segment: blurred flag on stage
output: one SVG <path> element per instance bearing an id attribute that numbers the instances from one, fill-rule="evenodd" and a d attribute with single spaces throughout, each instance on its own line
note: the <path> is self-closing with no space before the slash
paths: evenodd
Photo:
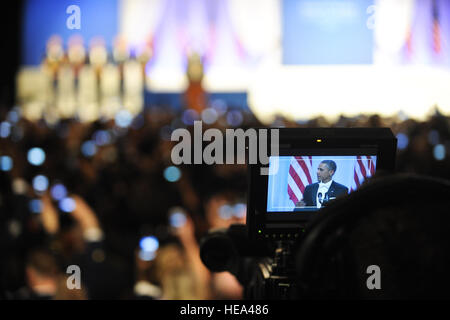
<path id="1" fill-rule="evenodd" d="M 432 0 L 432 16 L 433 20 L 432 27 L 432 44 L 433 52 L 436 54 L 440 54 L 442 49 L 441 42 L 441 30 L 439 18 L 439 8 L 436 0 Z"/>
<path id="2" fill-rule="evenodd" d="M 450 67 L 450 1 L 446 0 L 419 0 L 412 2 L 414 3 L 408 30 L 404 44 L 403 59 L 403 63 L 410 65 L 429 65 L 446 67 Z"/>

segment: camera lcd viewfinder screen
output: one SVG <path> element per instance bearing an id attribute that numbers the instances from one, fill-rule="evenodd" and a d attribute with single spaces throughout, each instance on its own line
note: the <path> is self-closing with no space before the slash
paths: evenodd
<path id="1" fill-rule="evenodd" d="M 372 155 L 338 156 L 319 155 L 321 156 L 278 156 L 269 158 L 269 169 L 267 203 L 267 212 L 289 212 L 316 211 L 327 205 L 328 202 L 345 195 L 357 189 L 366 179 L 374 174 L 376 169 L 376 156 Z"/>

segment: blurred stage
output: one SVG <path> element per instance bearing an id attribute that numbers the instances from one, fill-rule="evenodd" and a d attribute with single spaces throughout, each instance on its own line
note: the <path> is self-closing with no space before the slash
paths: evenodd
<path id="1" fill-rule="evenodd" d="M 340 115 L 349 116 L 376 113 L 383 116 L 403 115 L 417 119 L 424 119 L 437 106 L 442 113 L 450 112 L 450 43 L 450 5 L 445 1 L 383 0 L 347 1 L 271 0 L 222 0 L 212 1 L 192 0 L 186 1 L 170 0 L 58 1 L 25 1 L 22 44 L 23 69 L 19 77 L 24 77 L 42 63 L 46 51 L 45 45 L 52 36 L 59 36 L 63 50 L 67 50 L 70 43 L 76 36 L 87 51 L 97 44 L 103 46 L 109 58 L 103 64 L 117 64 L 113 57 L 114 51 L 122 45 L 128 58 L 146 55 L 142 88 L 145 92 L 143 105 L 161 102 L 179 109 L 183 103 L 178 97 L 189 85 L 186 75 L 189 57 L 194 53 L 199 56 L 204 73 L 201 83 L 204 91 L 210 93 L 212 100 L 218 99 L 237 107 L 250 108 L 260 121 L 269 124 L 278 114 L 293 120 L 303 120 L 321 115 L 335 119 Z M 65 25 L 69 15 L 65 9 L 71 4 L 77 4 L 82 11 L 80 29 L 70 29 Z M 35 66 L 30 70 L 24 67 Z"/>

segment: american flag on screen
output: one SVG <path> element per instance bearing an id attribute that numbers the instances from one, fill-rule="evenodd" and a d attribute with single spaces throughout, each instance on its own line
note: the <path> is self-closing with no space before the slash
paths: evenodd
<path id="1" fill-rule="evenodd" d="M 303 193 L 306 186 L 312 183 L 312 156 L 297 156 L 292 158 L 290 164 L 288 176 L 288 194 L 290 199 L 296 204 L 303 198 Z"/>
<path id="2" fill-rule="evenodd" d="M 376 157 L 368 156 L 357 156 L 354 167 L 354 178 L 352 181 L 351 191 L 355 191 L 363 182 L 367 178 L 371 176 L 375 173 Z"/>

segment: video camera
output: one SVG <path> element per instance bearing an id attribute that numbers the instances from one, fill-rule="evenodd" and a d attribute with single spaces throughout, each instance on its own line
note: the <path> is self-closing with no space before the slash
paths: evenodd
<path id="1" fill-rule="evenodd" d="M 359 188 L 364 181 L 379 171 L 392 172 L 395 166 L 396 138 L 389 128 L 282 128 L 269 130 L 279 130 L 278 141 L 270 141 L 270 145 L 276 144 L 277 155 L 270 155 L 268 164 L 248 164 L 247 226 L 232 225 L 229 229 L 212 232 L 202 239 L 201 248 L 201 259 L 211 271 L 231 271 L 245 288 L 245 299 L 291 299 L 296 297 L 296 269 L 294 257 L 312 220 L 321 213 L 321 208 Z M 262 169 L 267 169 L 268 175 L 261 174 Z"/>

